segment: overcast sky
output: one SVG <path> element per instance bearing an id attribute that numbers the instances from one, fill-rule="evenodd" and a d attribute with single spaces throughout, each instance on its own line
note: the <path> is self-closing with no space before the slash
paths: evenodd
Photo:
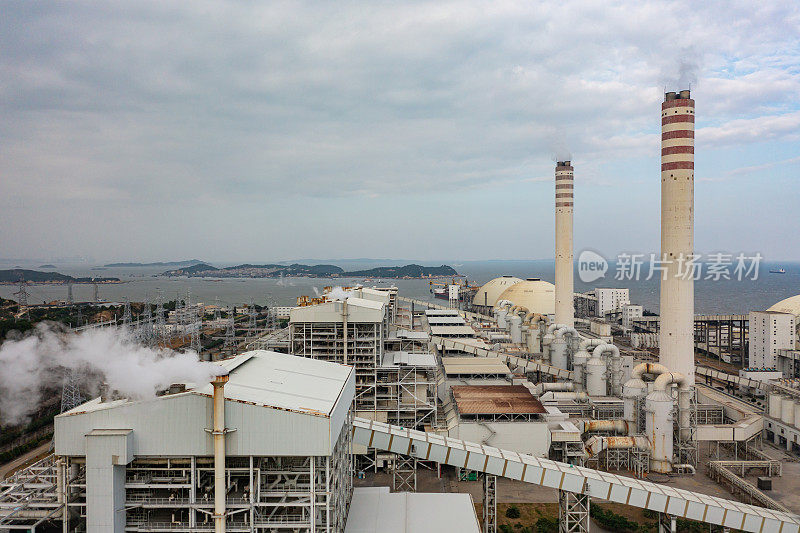
<path id="1" fill-rule="evenodd" d="M 761 252 L 769 259 L 800 259 L 800 6 L 796 1 L 661 2 L 584 0 L 545 2 L 182 2 L 24 2 L 2 1 L 0 24 L 0 258 L 88 255 L 99 260 L 169 260 L 195 257 L 211 261 L 262 261 L 301 258 L 388 257 L 427 260 L 553 258 L 553 160 L 571 155 L 575 168 L 575 248 L 593 248 L 609 256 L 621 250 L 651 252 L 659 250 L 660 106 L 664 91 L 690 87 L 697 106 L 696 189 L 696 246 L 699 251 Z"/>

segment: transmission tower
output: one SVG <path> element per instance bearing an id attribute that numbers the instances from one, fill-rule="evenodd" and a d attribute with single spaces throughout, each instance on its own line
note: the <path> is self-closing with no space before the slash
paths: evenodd
<path id="1" fill-rule="evenodd" d="M 214 319 L 217 324 L 220 319 L 221 321 L 221 314 L 220 301 L 219 297 L 215 297 Z"/>
<path id="2" fill-rule="evenodd" d="M 226 330 L 225 334 L 224 345 L 223 344 L 224 349 L 229 350 L 232 352 L 235 348 L 235 305 L 232 305 Z"/>
<path id="3" fill-rule="evenodd" d="M 67 372 L 62 390 L 61 409 L 61 413 L 69 410 L 83 403 L 83 399 L 80 393 L 79 386 L 79 373 L 74 369 L 69 369 Z"/>
<path id="4" fill-rule="evenodd" d="M 155 317 L 155 331 L 154 335 L 157 344 L 161 340 L 166 340 L 166 327 L 164 314 L 163 297 L 161 289 L 157 289 L 157 293 Z"/>
<path id="5" fill-rule="evenodd" d="M 18 312 L 20 317 L 25 316 L 26 318 L 30 318 L 28 306 L 28 298 L 27 285 L 23 277 L 19 282 L 18 291 L 13 294 L 17 296 L 18 306 Z"/>
<path id="6" fill-rule="evenodd" d="M 77 318 L 76 316 L 77 322 L 79 327 L 83 325 L 82 307 L 79 304 L 77 307 Z"/>
<path id="7" fill-rule="evenodd" d="M 97 282 L 93 279 L 92 281 L 93 285 L 93 289 L 94 303 L 98 303 L 100 302 L 99 293 L 99 288 Z"/>
<path id="8" fill-rule="evenodd" d="M 74 305 L 73 288 L 72 282 L 68 282 L 67 285 L 68 290 L 67 299 L 67 304 L 70 306 Z"/>
<path id="9" fill-rule="evenodd" d="M 153 318 L 150 301 L 148 296 L 145 296 L 142 324 L 142 328 L 140 336 L 141 340 L 145 345 L 149 346 L 153 345 L 154 341 Z"/>
<path id="10" fill-rule="evenodd" d="M 125 300 L 122 321 L 123 328 L 128 329 L 130 328 L 132 321 L 132 314 L 130 302 L 126 295 Z"/>
<path id="11" fill-rule="evenodd" d="M 253 299 L 251 297 L 250 302 L 248 309 L 249 320 L 248 325 L 249 334 L 254 337 L 256 336 L 257 326 L 257 313 Z"/>

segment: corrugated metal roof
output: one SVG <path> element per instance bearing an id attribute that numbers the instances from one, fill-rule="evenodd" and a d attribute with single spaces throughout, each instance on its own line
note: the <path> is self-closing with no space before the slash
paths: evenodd
<path id="1" fill-rule="evenodd" d="M 475 331 L 471 327 L 465 325 L 461 326 L 430 326 L 432 336 L 433 335 L 466 336 L 475 336 Z"/>
<path id="2" fill-rule="evenodd" d="M 460 314 L 457 310 L 443 309 L 429 309 L 424 312 L 428 316 L 460 316 Z"/>
<path id="3" fill-rule="evenodd" d="M 442 360 L 446 374 L 507 374 L 511 372 L 508 367 L 500 358 L 486 357 L 443 357 Z"/>
<path id="4" fill-rule="evenodd" d="M 455 386 L 451 388 L 457 405 L 458 411 L 462 414 L 532 414 L 545 413 L 545 409 L 539 400 L 534 397 L 526 387 L 520 385 L 514 386 L 500 386 Z"/>
<path id="5" fill-rule="evenodd" d="M 396 333 L 396 337 L 400 339 L 419 340 L 427 340 L 431 337 L 427 332 L 421 331 L 415 331 L 400 329 L 398 329 Z"/>
<path id="6" fill-rule="evenodd" d="M 436 359 L 434 355 L 430 353 L 410 353 L 403 351 L 395 351 L 391 352 L 385 352 L 383 357 L 381 367 L 411 366 L 433 367 L 437 366 Z"/>
<path id="7" fill-rule="evenodd" d="M 438 533 L 478 533 L 480 529 L 471 496 L 467 494 L 447 493 L 391 493 L 388 487 L 360 487 L 354 489 L 344 533 L 426 533 L 434 531 Z"/>
<path id="8" fill-rule="evenodd" d="M 226 400 L 237 400 L 264 406 L 329 415 L 342 391 L 352 368 L 348 366 L 280 353 L 260 350 L 242 354 L 229 361 L 223 362 L 222 366 L 230 369 L 230 378 L 224 389 Z M 214 392 L 211 383 L 189 391 L 210 395 Z"/>
<path id="9" fill-rule="evenodd" d="M 463 318 L 459 316 L 432 316 L 427 318 L 429 325 L 446 325 L 450 324 L 461 325 L 466 324 Z"/>

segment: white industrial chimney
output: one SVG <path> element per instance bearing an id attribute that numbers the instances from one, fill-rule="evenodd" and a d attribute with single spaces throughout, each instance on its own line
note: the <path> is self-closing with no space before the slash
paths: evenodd
<path id="1" fill-rule="evenodd" d="M 215 533 L 226 533 L 226 501 L 225 462 L 226 453 L 225 440 L 226 431 L 225 424 L 225 404 L 224 387 L 230 378 L 227 374 L 216 377 L 212 382 L 213 390 L 213 426 L 214 454 L 214 516 Z"/>
<path id="2" fill-rule="evenodd" d="M 695 379 L 694 346 L 694 287 L 692 274 L 684 275 L 694 250 L 693 239 L 694 167 L 694 101 L 690 97 L 690 90 L 668 92 L 662 105 L 661 206 L 661 258 L 664 263 L 660 292 L 660 362 L 671 371 L 678 372 L 685 376 L 685 387 L 693 387 Z"/>
<path id="3" fill-rule="evenodd" d="M 555 324 L 562 324 L 570 327 L 574 326 L 574 313 L 573 248 L 573 169 L 570 161 L 561 161 L 556 164 L 555 175 L 555 203 L 556 207 L 555 224 Z"/>

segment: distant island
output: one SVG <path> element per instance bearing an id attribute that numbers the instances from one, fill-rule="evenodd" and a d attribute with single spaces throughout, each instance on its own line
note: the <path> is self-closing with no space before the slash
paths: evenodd
<path id="1" fill-rule="evenodd" d="M 153 262 L 149 263 L 133 262 L 127 262 L 113 263 L 102 265 L 105 267 L 152 267 L 156 266 L 161 267 L 178 267 L 189 266 L 203 263 L 202 261 L 195 259 L 190 260 L 169 262 Z"/>
<path id="2" fill-rule="evenodd" d="M 56 272 L 43 272 L 34 270 L 22 269 L 0 270 L 0 284 L 15 284 L 21 281 L 36 283 L 53 283 L 57 284 L 74 283 L 78 284 L 85 283 L 120 283 L 120 278 L 102 277 L 93 278 L 87 277 L 74 277 Z"/>
<path id="3" fill-rule="evenodd" d="M 52 269 L 58 268 L 54 265 L 50 264 L 46 264 L 44 265 L 40 265 L 39 268 L 43 268 Z"/>
<path id="4" fill-rule="evenodd" d="M 249 278 L 311 277 L 331 278 L 354 277 L 404 279 L 424 278 L 460 275 L 452 267 L 445 265 L 434 267 L 426 267 L 414 264 L 396 267 L 380 267 L 350 272 L 346 272 L 338 266 L 325 264 L 313 265 L 293 264 L 289 265 L 267 264 L 259 265 L 245 264 L 229 267 L 219 268 L 203 263 L 199 263 L 188 267 L 170 270 L 162 274 L 166 276 Z"/>

